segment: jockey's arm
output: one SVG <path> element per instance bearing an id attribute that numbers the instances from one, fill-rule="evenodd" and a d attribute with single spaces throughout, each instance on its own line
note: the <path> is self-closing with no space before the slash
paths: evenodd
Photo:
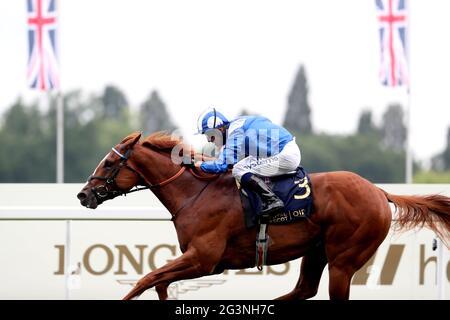
<path id="1" fill-rule="evenodd" d="M 217 157 L 210 156 L 204 155 L 202 155 L 202 160 L 205 161 L 213 161 L 217 159 Z M 202 162 L 200 161 L 199 161 L 200 163 Z"/>
<path id="2" fill-rule="evenodd" d="M 229 165 L 233 165 L 238 162 L 240 158 L 241 150 L 244 140 L 244 132 L 242 128 L 239 128 L 230 133 L 227 139 L 227 141 L 222 151 L 219 155 L 217 159 L 209 161 L 201 162 L 202 163 L 197 162 L 195 167 L 199 167 L 202 171 L 210 173 L 222 173 L 228 171 Z"/>

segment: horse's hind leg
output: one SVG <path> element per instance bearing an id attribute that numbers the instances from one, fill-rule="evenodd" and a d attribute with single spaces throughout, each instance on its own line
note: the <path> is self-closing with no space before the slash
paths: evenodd
<path id="1" fill-rule="evenodd" d="M 348 300 L 350 291 L 350 282 L 353 274 L 357 271 L 350 267 L 346 267 L 330 266 L 329 269 L 329 278 L 330 276 L 329 285 L 329 292 L 330 300 Z"/>
<path id="2" fill-rule="evenodd" d="M 339 252 L 336 252 L 332 249 L 326 251 L 329 259 L 329 295 L 331 300 L 345 300 L 349 299 L 351 280 L 355 272 L 359 270 L 373 255 L 381 242 L 377 241 L 370 245 L 363 244 L 351 246 L 352 241 L 348 240 L 349 244 L 347 248 Z"/>
<path id="3" fill-rule="evenodd" d="M 324 247 L 322 243 L 317 246 L 310 251 L 302 258 L 301 269 L 299 279 L 294 289 L 289 293 L 276 299 L 283 300 L 308 299 L 315 296 L 317 293 L 319 284 L 324 268 L 327 263 L 327 259 Z"/>

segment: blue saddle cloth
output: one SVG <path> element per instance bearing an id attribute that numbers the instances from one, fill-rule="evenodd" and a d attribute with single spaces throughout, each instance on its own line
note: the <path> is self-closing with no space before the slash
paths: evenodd
<path id="1" fill-rule="evenodd" d="M 299 167 L 295 173 L 288 175 L 273 177 L 263 177 L 266 183 L 271 187 L 274 192 L 285 204 L 284 210 L 272 216 L 269 220 L 269 224 L 283 224 L 292 222 L 296 220 L 308 217 L 312 214 L 313 205 L 312 188 L 309 177 L 303 168 Z M 240 192 L 244 213 L 246 226 L 251 227 L 258 223 L 262 206 L 262 202 L 258 194 L 246 188 L 241 188 Z"/>

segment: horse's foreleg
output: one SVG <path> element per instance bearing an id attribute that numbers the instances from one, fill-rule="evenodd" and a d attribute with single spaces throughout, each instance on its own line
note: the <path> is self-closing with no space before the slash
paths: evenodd
<path id="1" fill-rule="evenodd" d="M 310 251 L 302 258 L 301 269 L 299 279 L 294 289 L 289 293 L 280 297 L 276 300 L 299 300 L 308 299 L 315 296 L 317 294 L 318 288 L 322 273 L 324 268 L 327 263 L 327 258 L 323 244 L 318 246 Z"/>
<path id="2" fill-rule="evenodd" d="M 167 300 L 168 296 L 167 290 L 170 283 L 161 283 L 157 285 L 156 284 L 155 289 L 158 295 L 159 300 Z"/>
<path id="3" fill-rule="evenodd" d="M 200 277 L 208 274 L 211 269 L 210 265 L 202 265 L 196 254 L 196 249 L 186 251 L 186 252 L 181 256 L 162 267 L 148 274 L 138 281 L 135 287 L 125 296 L 124 300 L 129 300 L 140 295 L 145 291 L 151 287 L 161 285 L 157 288 L 159 297 L 167 297 L 167 288 L 169 284 L 175 281 Z"/>

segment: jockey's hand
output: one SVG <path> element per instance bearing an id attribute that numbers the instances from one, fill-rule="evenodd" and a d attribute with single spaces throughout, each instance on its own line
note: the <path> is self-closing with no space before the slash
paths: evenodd
<path id="1" fill-rule="evenodd" d="M 194 164 L 195 167 L 199 169 L 200 169 L 200 167 L 202 163 L 202 161 L 196 161 Z"/>
<path id="2" fill-rule="evenodd" d="M 217 160 L 217 157 L 213 157 L 205 155 L 202 155 L 202 160 L 205 161 L 212 161 Z"/>

